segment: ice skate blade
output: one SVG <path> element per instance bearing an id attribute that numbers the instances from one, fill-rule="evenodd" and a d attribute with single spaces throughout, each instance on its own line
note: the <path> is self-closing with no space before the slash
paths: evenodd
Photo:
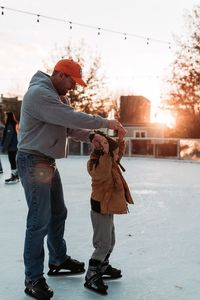
<path id="1" fill-rule="evenodd" d="M 31 290 L 27 288 L 26 287 L 24 291 L 25 293 L 25 294 L 35 299 L 44 300 L 48 300 L 52 299 L 48 297 L 49 298 L 45 298 L 43 297 L 44 298 L 39 298 L 34 295 L 31 291 Z"/>
<path id="2" fill-rule="evenodd" d="M 85 273 L 85 269 L 83 270 L 78 272 L 64 271 L 48 271 L 47 275 L 50 276 L 54 277 L 57 276 L 73 276 L 80 275 L 84 273 Z"/>
<path id="3" fill-rule="evenodd" d="M 108 294 L 107 291 L 107 289 L 103 290 L 98 290 L 94 288 L 86 283 L 84 283 L 84 287 L 87 288 L 87 289 L 92 291 L 100 295 L 104 296 Z"/>
<path id="4" fill-rule="evenodd" d="M 10 185 L 15 184 L 19 182 L 19 180 L 17 180 L 15 181 L 5 182 L 6 185 Z"/>
<path id="5" fill-rule="evenodd" d="M 122 275 L 116 277 L 106 276 L 108 275 L 103 275 L 102 278 L 104 280 L 108 280 L 108 281 L 120 279 L 122 278 Z"/>

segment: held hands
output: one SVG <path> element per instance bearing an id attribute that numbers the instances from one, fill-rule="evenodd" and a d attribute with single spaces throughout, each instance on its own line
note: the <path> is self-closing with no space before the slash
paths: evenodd
<path id="1" fill-rule="evenodd" d="M 109 152 L 109 145 L 108 141 L 105 136 L 100 134 L 97 131 L 96 133 L 92 133 L 90 136 L 90 140 L 92 144 L 93 149 L 98 150 L 102 150 L 103 152 L 108 154 Z M 122 125 L 120 122 L 114 119 L 110 120 L 109 121 L 108 128 L 113 130 L 117 130 L 118 134 L 118 139 L 122 141 L 127 132 L 127 131 Z"/>
<path id="2" fill-rule="evenodd" d="M 118 136 L 119 140 L 123 140 L 124 136 L 126 135 L 127 131 L 122 125 L 120 122 L 114 119 L 113 120 L 109 120 L 109 127 L 107 128 L 111 129 L 119 131 L 118 132 Z"/>
<path id="3" fill-rule="evenodd" d="M 113 130 L 117 130 L 122 127 L 123 129 L 123 127 L 120 122 L 114 119 L 110 119 L 112 120 L 109 120 L 109 123 L 108 128 Z"/>

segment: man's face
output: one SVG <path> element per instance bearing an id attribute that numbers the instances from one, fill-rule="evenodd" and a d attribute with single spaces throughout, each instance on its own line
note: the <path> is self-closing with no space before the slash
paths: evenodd
<path id="1" fill-rule="evenodd" d="M 59 77 L 57 81 L 56 88 L 60 96 L 61 95 L 66 95 L 67 91 L 73 89 L 75 89 L 76 83 L 69 75 L 65 75 L 61 73 L 59 73 Z"/>

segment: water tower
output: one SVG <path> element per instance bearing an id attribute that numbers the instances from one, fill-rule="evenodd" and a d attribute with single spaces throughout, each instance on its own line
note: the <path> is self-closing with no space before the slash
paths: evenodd
<path id="1" fill-rule="evenodd" d="M 151 122 L 150 121 L 150 117 L 151 101 L 146 98 L 142 96 L 121 96 L 120 99 L 120 122 L 124 125 L 142 124 Z"/>

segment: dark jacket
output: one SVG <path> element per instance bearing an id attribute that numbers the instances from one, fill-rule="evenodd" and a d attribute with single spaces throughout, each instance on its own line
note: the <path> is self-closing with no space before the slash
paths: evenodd
<path id="1" fill-rule="evenodd" d="M 17 137 L 17 133 L 16 126 L 12 124 L 7 124 L 4 129 L 2 141 L 1 146 L 2 144 L 2 152 L 11 151 L 17 151 L 17 146 L 18 142 Z"/>

